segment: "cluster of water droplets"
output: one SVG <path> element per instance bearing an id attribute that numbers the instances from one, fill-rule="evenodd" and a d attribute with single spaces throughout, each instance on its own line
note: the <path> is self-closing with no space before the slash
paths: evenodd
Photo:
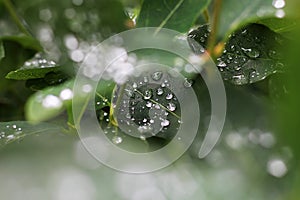
<path id="1" fill-rule="evenodd" d="M 286 4 L 285 0 L 273 0 L 272 4 L 275 9 L 276 9 L 275 16 L 278 18 L 283 18 L 285 17 L 285 13 L 284 8 L 286 5 Z"/>
<path id="2" fill-rule="evenodd" d="M 23 131 L 21 127 L 19 127 L 15 124 L 10 124 L 12 125 L 7 125 L 3 128 L 1 128 L 0 133 L 0 144 L 6 144 L 19 139 L 23 137 Z"/>
<path id="3" fill-rule="evenodd" d="M 284 65 L 281 61 L 282 57 L 282 53 L 279 50 L 279 45 L 281 45 L 281 38 L 264 26 L 252 24 L 236 32 L 231 35 L 229 40 L 226 45 L 223 53 L 221 57 L 217 59 L 217 65 L 224 79 L 228 80 L 237 85 L 241 85 L 246 84 L 253 83 L 264 79 L 268 76 L 279 71 L 283 71 Z"/>
<path id="4" fill-rule="evenodd" d="M 114 135 L 111 139 L 114 144 L 119 144 L 123 142 L 125 137 L 128 135 L 144 140 L 151 137 L 158 137 L 166 139 L 171 139 L 176 133 L 181 123 L 180 116 L 180 104 L 176 96 L 172 91 L 173 86 L 171 81 L 172 76 L 168 73 L 164 71 L 157 70 L 157 71 L 142 73 L 136 77 L 131 77 L 125 84 L 117 86 L 113 95 L 112 104 L 118 125 L 119 131 L 114 131 Z M 182 84 L 183 88 L 189 88 L 192 86 L 193 82 L 188 79 L 183 79 Z M 100 118 L 108 123 L 110 122 L 109 113 L 106 111 L 101 114 Z M 112 133 L 113 129 L 109 128 L 104 130 L 105 134 Z M 120 134 L 120 132 L 125 133 L 125 135 Z"/>
<path id="5" fill-rule="evenodd" d="M 49 68 L 57 66 L 55 62 L 50 60 L 50 61 L 44 58 L 43 58 L 42 54 L 38 53 L 33 57 L 33 58 L 25 62 L 23 66 L 23 69 L 40 68 Z"/>

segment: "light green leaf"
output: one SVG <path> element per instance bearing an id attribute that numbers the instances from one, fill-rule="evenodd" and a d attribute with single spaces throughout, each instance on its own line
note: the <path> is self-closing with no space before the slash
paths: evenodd
<path id="1" fill-rule="evenodd" d="M 70 80 L 60 85 L 49 87 L 37 92 L 30 97 L 27 102 L 25 108 L 26 119 L 32 122 L 39 122 L 48 120 L 57 116 L 63 112 L 63 111 L 67 110 L 70 118 L 72 118 L 72 102 L 73 98 L 76 98 L 76 106 L 80 107 L 84 105 L 90 96 L 90 92 L 86 92 L 81 88 L 74 88 L 74 80 Z M 112 92 L 114 85 L 108 81 L 100 82 L 98 86 L 97 91 L 95 95 L 96 100 L 100 98 L 102 102 L 96 105 L 96 109 L 101 109 L 105 102 L 109 104 Z M 72 91 L 75 89 L 81 91 L 77 93 L 76 92 L 77 96 L 73 96 L 74 92 Z"/>
<path id="2" fill-rule="evenodd" d="M 58 132 L 62 130 L 62 127 L 53 124 L 47 123 L 41 123 L 33 125 L 25 121 L 12 121 L 10 122 L 0 122 L 0 147 L 2 147 L 8 144 L 13 142 L 22 140 L 26 136 L 42 134 L 49 133 L 53 133 Z"/>
<path id="3" fill-rule="evenodd" d="M 175 30 L 182 32 L 187 32 L 193 25 L 201 13 L 209 4 L 210 0 L 164 0 L 160 1 L 152 0 L 144 0 L 137 23 L 137 27 L 152 27 L 167 28 Z"/>
<path id="4" fill-rule="evenodd" d="M 218 39 L 223 40 L 223 41 L 227 40 L 229 35 L 236 30 L 249 23 L 253 23 L 259 20 L 266 18 L 275 17 L 277 9 L 273 5 L 273 0 L 225 0 L 227 1 L 222 1 L 222 5 L 219 17 L 219 21 L 218 25 L 217 34 Z"/>
<path id="5" fill-rule="evenodd" d="M 283 34 L 291 31 L 295 29 L 297 25 L 296 21 L 291 19 L 283 18 L 284 19 L 274 18 L 267 18 L 269 19 L 264 19 L 257 22 L 260 24 L 262 24 L 266 26 L 272 30 L 272 31 Z"/>

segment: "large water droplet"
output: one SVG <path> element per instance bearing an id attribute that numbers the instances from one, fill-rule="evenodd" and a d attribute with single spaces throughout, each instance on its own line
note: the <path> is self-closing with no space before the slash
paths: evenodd
<path id="1" fill-rule="evenodd" d="M 254 49 L 250 49 L 242 48 L 242 49 L 246 55 L 250 57 L 251 58 L 258 58 L 260 56 L 260 52 L 258 50 Z"/>
<path id="2" fill-rule="evenodd" d="M 193 80 L 185 79 L 184 84 L 185 87 L 188 88 L 192 86 L 193 82 Z"/>
<path id="3" fill-rule="evenodd" d="M 173 94 L 172 93 L 169 93 L 166 95 L 166 99 L 169 100 L 173 98 Z"/>
<path id="4" fill-rule="evenodd" d="M 163 94 L 164 92 L 162 88 L 158 88 L 157 91 L 157 95 L 159 95 L 159 96 Z"/>
<path id="5" fill-rule="evenodd" d="M 176 109 L 176 105 L 173 103 L 168 103 L 167 105 L 167 109 L 171 111 L 175 111 Z"/>
<path id="6" fill-rule="evenodd" d="M 144 99 L 147 100 L 151 98 L 153 93 L 152 89 L 147 89 L 144 94 Z"/>
<path id="7" fill-rule="evenodd" d="M 161 122 L 161 126 L 164 127 L 169 126 L 170 123 L 169 120 L 165 119 Z"/>
<path id="8" fill-rule="evenodd" d="M 288 170 L 286 164 L 280 159 L 273 159 L 269 161 L 267 165 L 267 169 L 270 174 L 275 177 L 280 178 L 284 176 L 287 172 Z"/>
<path id="9" fill-rule="evenodd" d="M 154 72 L 151 76 L 153 80 L 158 81 L 162 78 L 163 73 L 158 71 L 156 72 Z"/>

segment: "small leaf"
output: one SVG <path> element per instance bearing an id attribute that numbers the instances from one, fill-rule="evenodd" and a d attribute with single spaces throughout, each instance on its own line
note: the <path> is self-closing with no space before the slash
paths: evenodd
<path id="1" fill-rule="evenodd" d="M 175 30 L 182 32 L 187 32 L 190 28 L 195 22 L 201 13 L 209 4 L 210 0 L 193 0 L 195 1 L 187 0 L 166 0 L 162 1 L 150 0 L 144 0 L 137 23 L 137 27 L 152 27 L 167 28 Z"/>
<path id="2" fill-rule="evenodd" d="M 74 88 L 74 80 L 70 80 L 60 85 L 49 87 L 37 92 L 30 97 L 27 102 L 25 108 L 25 112 L 27 120 L 34 122 L 38 122 L 45 121 L 57 116 L 67 109 L 69 114 L 69 118 L 72 118 L 72 100 L 76 97 L 76 106 L 81 107 L 85 104 L 87 100 L 90 96 L 90 91 L 84 89 L 85 85 L 82 86 L 82 88 Z M 95 96 L 96 99 L 100 97 L 105 103 L 110 101 L 113 88 L 115 84 L 110 84 L 109 80 L 104 82 L 106 83 L 100 82 L 99 84 Z M 100 109 L 103 107 L 99 107 L 104 104 L 102 103 L 97 105 L 96 109 Z M 74 89 L 81 92 L 76 92 L 77 96 L 73 96 L 74 94 Z M 86 87 L 90 87 L 87 84 Z"/>
<path id="3" fill-rule="evenodd" d="M 31 124 L 25 121 L 13 121 L 9 122 L 0 122 L 0 147 L 2 147 L 8 144 L 13 142 L 22 140 L 26 136 L 42 134 L 49 133 L 53 133 L 58 132 L 62 130 L 62 127 L 53 124 L 47 123 L 42 123 L 34 125 Z"/>
<path id="4" fill-rule="evenodd" d="M 14 71 L 12 71 L 7 74 L 6 78 L 10 79 L 21 80 L 44 78 L 46 74 L 50 73 L 51 72 L 58 72 L 60 68 L 56 67 L 56 63 L 52 61 L 49 61 L 43 58 L 42 58 L 40 54 L 35 54 L 37 55 L 33 58 L 25 62 L 23 66 L 19 69 Z"/>

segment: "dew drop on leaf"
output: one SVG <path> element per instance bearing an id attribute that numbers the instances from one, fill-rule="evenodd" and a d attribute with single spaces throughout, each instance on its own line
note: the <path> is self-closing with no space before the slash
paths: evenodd
<path id="1" fill-rule="evenodd" d="M 114 144 L 118 144 L 122 143 L 123 139 L 122 138 L 118 136 L 114 136 L 112 139 L 112 141 Z"/>
<path id="2" fill-rule="evenodd" d="M 159 71 L 155 72 L 151 75 L 151 76 L 154 81 L 159 81 L 162 77 L 163 73 Z"/>

